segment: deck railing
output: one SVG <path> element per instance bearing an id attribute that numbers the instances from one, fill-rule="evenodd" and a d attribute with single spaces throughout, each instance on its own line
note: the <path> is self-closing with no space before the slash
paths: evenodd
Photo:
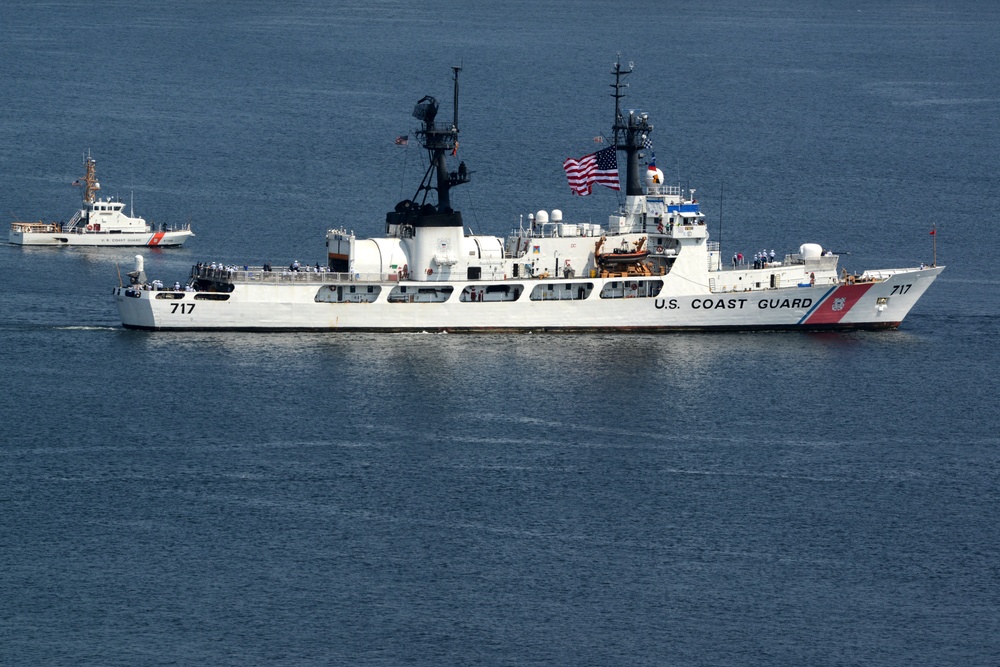
<path id="1" fill-rule="evenodd" d="M 61 231 L 60 226 L 56 223 L 45 223 L 40 221 L 38 222 L 15 222 L 11 223 L 11 231 L 26 233 L 56 233 Z"/>
<path id="2" fill-rule="evenodd" d="M 192 277 L 227 283 L 306 284 L 340 284 L 382 282 L 398 280 L 400 276 L 396 273 L 385 274 L 373 273 L 343 273 L 304 268 L 297 271 L 285 269 L 266 271 L 261 267 L 247 267 L 240 269 L 201 267 L 194 266 L 191 273 Z"/>

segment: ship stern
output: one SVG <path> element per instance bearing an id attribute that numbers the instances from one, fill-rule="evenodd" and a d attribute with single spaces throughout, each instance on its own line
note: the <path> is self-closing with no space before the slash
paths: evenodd
<path id="1" fill-rule="evenodd" d="M 154 292 L 142 290 L 132 287 L 116 287 L 113 291 L 113 295 L 124 329 L 156 330 L 151 298 Z"/>

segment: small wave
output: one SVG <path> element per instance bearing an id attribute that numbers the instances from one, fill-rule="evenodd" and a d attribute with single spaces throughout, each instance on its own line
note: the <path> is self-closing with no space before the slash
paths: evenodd
<path id="1" fill-rule="evenodd" d="M 903 106 L 911 106 L 915 107 L 924 106 L 950 106 L 974 104 L 992 104 L 1000 101 L 996 98 L 951 98 L 949 99 L 928 99 L 907 101 L 897 102 Z"/>
<path id="2" fill-rule="evenodd" d="M 120 330 L 120 327 L 110 326 L 96 326 L 74 325 L 66 326 L 54 327 L 58 330 L 70 330 L 93 331 L 116 331 Z"/>

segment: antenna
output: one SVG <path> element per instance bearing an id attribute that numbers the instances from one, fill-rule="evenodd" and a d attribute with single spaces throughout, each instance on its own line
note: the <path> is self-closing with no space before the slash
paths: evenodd
<path id="1" fill-rule="evenodd" d="M 936 222 L 932 227 L 930 234 L 932 236 L 933 254 L 933 261 L 932 266 L 935 268 L 937 264 L 936 259 Z"/>
<path id="2" fill-rule="evenodd" d="M 615 121 L 614 125 L 615 149 L 626 153 L 626 196 L 640 196 L 644 194 L 638 160 L 639 151 L 645 147 L 649 134 L 653 129 L 653 125 L 649 122 L 647 114 L 637 109 L 630 109 L 627 120 L 621 109 L 621 99 L 626 96 L 622 91 L 629 86 L 622 81 L 634 70 L 634 63 L 629 62 L 627 69 L 622 66 L 620 53 L 612 71 L 616 81 L 611 85 L 614 90 L 612 96 L 615 100 Z"/>
<path id="3" fill-rule="evenodd" d="M 452 66 L 454 81 L 454 95 L 453 118 L 453 125 L 456 129 L 459 126 L 458 121 L 459 83 L 458 73 L 462 71 L 462 65 L 458 66 Z"/>
<path id="4" fill-rule="evenodd" d="M 724 190 L 724 181 L 722 181 L 720 188 L 719 219 L 719 272 L 721 270 L 725 255 L 723 253 L 723 245 L 722 247 L 723 236 L 722 232 L 723 226 L 723 212 Z"/>

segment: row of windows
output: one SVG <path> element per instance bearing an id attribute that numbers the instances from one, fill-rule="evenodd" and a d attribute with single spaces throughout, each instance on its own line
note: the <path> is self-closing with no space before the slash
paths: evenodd
<path id="1" fill-rule="evenodd" d="M 193 299 L 198 300 L 227 301 L 231 294 L 211 292 L 199 292 L 194 294 Z M 183 299 L 185 296 L 185 292 L 169 291 L 163 291 L 156 294 L 156 299 L 171 300 Z M 139 290 L 131 288 L 125 292 L 130 296 L 134 294 L 128 294 L 129 291 L 133 291 L 137 297 Z"/>
<path id="2" fill-rule="evenodd" d="M 339 303 L 371 303 L 377 300 L 383 288 L 377 285 L 333 285 L 321 287 L 315 298 L 316 302 Z M 436 286 L 394 286 L 386 297 L 389 303 L 444 303 L 453 297 L 454 287 L 446 285 Z M 595 286 L 592 282 L 568 282 L 564 283 L 541 283 L 534 286 L 529 295 L 530 301 L 569 300 L 584 300 L 590 298 Z M 632 298 L 648 298 L 658 296 L 663 286 L 663 280 L 633 279 L 606 282 L 598 296 L 603 299 Z M 468 285 L 459 293 L 458 302 L 516 302 L 524 291 L 525 286 L 521 284 Z"/>

